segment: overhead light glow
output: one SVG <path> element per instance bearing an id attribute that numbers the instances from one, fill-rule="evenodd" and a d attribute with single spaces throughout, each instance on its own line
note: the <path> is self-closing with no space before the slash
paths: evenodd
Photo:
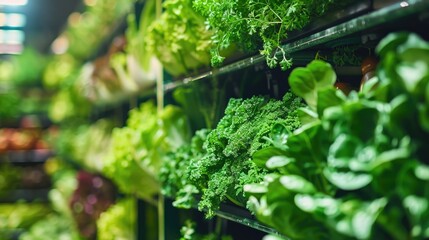
<path id="1" fill-rule="evenodd" d="M 26 23 L 26 19 L 25 15 L 21 14 L 13 13 L 0 13 L 0 27 L 24 27 Z"/>
<path id="2" fill-rule="evenodd" d="M 0 0 L 0 5 L 11 6 L 20 6 L 27 5 L 28 1 L 29 0 Z"/>
<path id="3" fill-rule="evenodd" d="M 0 30 L 0 44 L 21 44 L 24 42 L 25 36 L 23 31 L 17 30 Z"/>

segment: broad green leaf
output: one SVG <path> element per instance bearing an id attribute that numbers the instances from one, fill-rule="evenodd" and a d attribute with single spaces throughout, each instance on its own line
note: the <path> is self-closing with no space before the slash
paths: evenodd
<path id="1" fill-rule="evenodd" d="M 288 189 L 284 187 L 280 181 L 280 178 L 276 178 L 276 179 L 268 184 L 268 191 L 266 195 L 267 201 L 270 203 L 281 201 L 291 201 L 291 200 L 293 196 L 292 192 Z"/>
<path id="2" fill-rule="evenodd" d="M 402 164 L 401 168 L 398 172 L 397 181 L 397 191 L 402 198 L 405 198 L 406 196 L 413 195 L 424 196 L 427 188 L 421 187 L 426 185 L 428 180 L 422 180 L 416 173 L 417 167 L 421 164 L 418 160 L 414 159 L 409 159 L 403 164 Z M 424 173 L 423 176 L 424 178 Z"/>
<path id="3" fill-rule="evenodd" d="M 369 170 L 372 170 L 378 167 L 383 165 L 383 164 L 402 159 L 405 159 L 410 158 L 410 150 L 407 148 L 400 148 L 398 149 L 394 149 L 387 151 L 383 152 L 376 157 L 370 164 L 370 166 Z"/>
<path id="4" fill-rule="evenodd" d="M 289 176 L 284 176 L 280 177 L 280 183 L 287 189 L 294 192 L 301 193 L 312 193 L 316 192 L 316 190 L 313 184 L 307 180 L 300 176 L 294 175 L 287 175 Z"/>
<path id="5" fill-rule="evenodd" d="M 279 179 L 280 177 L 281 176 L 277 173 L 268 173 L 270 174 L 266 174 L 264 177 L 263 181 L 266 183 L 268 183 L 268 184 L 273 182 Z"/>
<path id="6" fill-rule="evenodd" d="M 302 210 L 306 212 L 314 212 L 317 210 L 318 206 L 315 199 L 310 195 L 302 194 L 297 194 L 294 199 L 296 205 Z"/>
<path id="7" fill-rule="evenodd" d="M 369 174 L 362 173 L 346 172 L 338 172 L 332 169 L 326 168 L 325 168 L 323 172 L 325 177 L 334 185 L 339 188 L 343 190 L 347 190 L 350 191 L 360 189 L 368 185 L 373 179 L 373 177 Z"/>
<path id="8" fill-rule="evenodd" d="M 333 120 L 342 119 L 344 116 L 344 112 L 342 106 L 334 106 L 324 109 L 324 113 L 323 114 L 324 120 Z"/>
<path id="9" fill-rule="evenodd" d="M 420 134 L 421 129 L 418 123 L 419 121 L 417 113 L 415 112 L 416 110 L 415 102 L 411 99 L 409 95 L 402 94 L 395 97 L 390 103 L 391 109 L 389 118 L 390 118 L 389 126 L 395 135 L 401 135 L 413 133 Z"/>
<path id="10" fill-rule="evenodd" d="M 429 181 L 429 166 L 421 164 L 418 164 L 414 170 L 415 176 L 419 179 L 426 181 Z"/>
<path id="11" fill-rule="evenodd" d="M 302 124 L 303 125 L 314 122 L 314 121 L 318 120 L 318 114 L 314 111 L 308 108 L 299 108 L 298 111 L 298 116 Z"/>
<path id="12" fill-rule="evenodd" d="M 429 50 L 429 45 L 426 41 L 416 34 L 412 33 L 410 33 L 406 39 L 407 40 L 400 45 L 399 45 L 397 49 L 398 54 L 400 54 L 402 58 L 407 58 L 407 54 L 409 50 L 420 50 L 416 52 L 412 52 L 408 54 L 409 59 L 415 59 L 412 53 L 414 53 L 418 54 L 423 53 L 427 50 Z M 415 57 L 419 55 L 414 55 Z"/>
<path id="13" fill-rule="evenodd" d="M 323 114 L 324 110 L 330 107 L 337 106 L 341 105 L 344 102 L 345 98 L 341 91 L 339 91 L 332 87 L 333 88 L 328 88 L 318 91 L 317 107 L 317 111 L 319 116 L 323 116 Z"/>
<path id="14" fill-rule="evenodd" d="M 301 194 L 297 194 L 294 199 L 296 205 L 302 210 L 308 212 L 310 212 L 322 214 L 328 217 L 338 215 L 340 209 L 339 208 L 340 201 L 336 200 L 331 197 L 323 195 L 313 195 Z"/>
<path id="15" fill-rule="evenodd" d="M 316 86 L 317 90 L 331 87 L 335 84 L 336 80 L 336 74 L 331 65 L 328 63 L 321 60 L 314 60 L 308 64 L 306 68 L 310 70 L 312 73 L 316 82 Z"/>
<path id="16" fill-rule="evenodd" d="M 266 185 L 262 184 L 247 184 L 243 186 L 244 193 L 245 192 L 249 194 L 258 196 L 259 195 L 267 193 L 268 189 Z"/>
<path id="17" fill-rule="evenodd" d="M 364 204 L 354 215 L 352 219 L 352 227 L 355 237 L 359 239 L 367 239 L 370 237 L 372 228 L 379 214 L 382 210 L 387 204 L 387 199 L 381 198 L 374 201 L 368 204 Z"/>
<path id="18" fill-rule="evenodd" d="M 376 76 L 374 76 L 364 83 L 362 87 L 360 92 L 366 96 L 371 97 L 373 93 L 373 91 L 377 86 L 379 83 L 379 78 Z"/>
<path id="19" fill-rule="evenodd" d="M 336 76 L 335 72 L 329 63 L 319 60 L 313 60 L 304 68 L 295 68 L 291 73 L 289 77 L 289 84 L 293 92 L 304 99 L 311 109 L 317 109 L 318 101 L 317 99 L 318 91 L 324 89 L 332 87 L 336 80 Z"/>
<path id="20" fill-rule="evenodd" d="M 375 50 L 381 57 L 385 56 L 388 52 L 393 51 L 395 51 L 398 46 L 406 41 L 410 33 L 406 32 L 397 32 L 395 33 L 391 33 L 381 40 L 377 46 Z"/>
<path id="21" fill-rule="evenodd" d="M 429 66 L 429 62 L 421 61 L 416 61 L 416 60 L 412 62 L 402 62 L 396 65 L 396 71 L 403 81 L 403 83 L 407 90 L 412 93 L 416 91 L 416 88 L 422 80 L 428 76 Z"/>
<path id="22" fill-rule="evenodd" d="M 291 133 L 284 125 L 280 124 L 276 124 L 272 127 L 270 135 L 273 142 L 274 146 L 278 146 L 280 147 L 286 144 L 287 139 L 290 133 Z"/>
<path id="23" fill-rule="evenodd" d="M 350 119 L 349 126 L 348 126 L 354 136 L 358 137 L 361 141 L 366 142 L 373 138 L 379 120 L 380 112 L 375 106 L 369 106 L 363 102 L 357 102 L 353 103 L 344 105 L 344 110 L 345 114 L 347 114 Z"/>
<path id="24" fill-rule="evenodd" d="M 427 199 L 417 196 L 413 195 L 409 195 L 411 196 L 408 196 L 403 200 L 403 204 L 405 208 L 407 208 L 410 212 L 410 213 L 416 217 L 419 217 L 425 213 L 428 209 L 428 207 L 429 203 Z"/>
<path id="25" fill-rule="evenodd" d="M 302 211 L 291 201 L 280 201 L 273 203 L 269 206 L 271 210 L 271 218 L 275 228 L 285 235 L 293 239 L 326 239 L 326 229 L 322 227 L 322 225 L 311 218 L 309 214 Z"/>
<path id="26" fill-rule="evenodd" d="M 303 98 L 306 102 L 311 108 L 316 109 L 317 94 L 316 89 L 316 82 L 315 78 L 310 70 L 302 67 L 299 67 L 294 69 L 291 73 L 289 77 L 289 84 L 292 91 L 294 93 L 298 96 Z"/>
<path id="27" fill-rule="evenodd" d="M 283 167 L 287 165 L 292 162 L 294 162 L 294 160 L 285 156 L 272 156 L 266 163 L 266 167 L 269 169 L 274 169 Z"/>
<path id="28" fill-rule="evenodd" d="M 264 148 L 254 153 L 252 157 L 252 161 L 259 167 L 265 168 L 266 164 L 266 163 L 271 157 L 276 156 L 280 156 L 285 154 L 285 152 L 275 147 L 267 147 L 269 148 Z"/>
<path id="29" fill-rule="evenodd" d="M 356 153 L 360 150 L 362 144 L 354 137 L 350 135 L 344 134 L 340 134 L 331 145 L 329 149 L 327 160 L 330 167 L 336 168 L 347 167 L 351 159 L 355 157 Z"/>

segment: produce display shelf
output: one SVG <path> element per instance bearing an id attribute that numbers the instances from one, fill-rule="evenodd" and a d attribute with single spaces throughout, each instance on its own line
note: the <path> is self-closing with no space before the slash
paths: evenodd
<path id="1" fill-rule="evenodd" d="M 288 55 L 330 42 L 373 28 L 380 26 L 411 16 L 426 13 L 429 9 L 429 0 L 409 0 L 407 1 L 396 2 L 385 7 L 375 10 L 363 15 L 354 18 L 347 21 L 320 31 L 285 44 L 281 46 L 281 50 L 276 51 L 276 56 L 281 56 L 283 50 Z M 258 64 L 265 62 L 265 57 L 261 55 L 256 55 L 237 61 L 219 68 L 216 68 L 200 74 L 184 78 L 164 85 L 164 91 L 170 91 L 180 86 L 196 81 L 240 70 Z"/>
<path id="2" fill-rule="evenodd" d="M 252 216 L 248 210 L 235 206 L 227 204 L 222 204 L 220 210 L 216 211 L 216 215 L 220 217 L 246 226 L 266 233 L 277 236 L 281 237 L 281 238 L 286 240 L 290 238 L 288 238 L 280 233 L 274 229 L 263 224 L 258 221 Z"/>
<path id="3" fill-rule="evenodd" d="M 4 153 L 0 154 L 0 159 L 3 157 L 7 159 L 7 161 L 13 164 L 35 164 L 44 163 L 46 160 L 54 155 L 53 151 L 48 149 L 36 149 L 32 150 L 18 150 L 8 151 Z"/>
<path id="4" fill-rule="evenodd" d="M 43 189 L 17 189 L 11 190 L 6 193 L 1 195 L 0 198 L 0 203 L 11 203 L 19 201 L 34 202 L 34 201 L 43 202 L 48 202 L 49 200 L 48 196 L 50 189 L 46 188 L 41 188 Z"/>

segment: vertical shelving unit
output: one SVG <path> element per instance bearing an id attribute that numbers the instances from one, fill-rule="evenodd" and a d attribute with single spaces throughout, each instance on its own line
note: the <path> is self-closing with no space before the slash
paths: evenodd
<path id="1" fill-rule="evenodd" d="M 327 16 L 331 21 L 312 22 L 309 27 L 300 32 L 293 32 L 281 47 L 284 52 L 295 60 L 293 67 L 306 65 L 315 57 L 318 52 L 323 50 L 332 51 L 333 46 L 352 44 L 371 49 L 382 38 L 389 33 L 395 31 L 416 31 L 427 37 L 426 27 L 429 20 L 429 0 L 392 1 L 373 0 L 375 1 L 362 1 L 333 16 Z M 158 95 L 167 95 L 176 89 L 182 87 L 192 86 L 217 79 L 229 79 L 233 78 L 237 81 L 243 80 L 238 77 L 248 71 L 254 74 L 263 73 L 266 77 L 261 81 L 266 81 L 265 85 L 269 90 L 270 84 L 267 75 L 286 79 L 289 72 L 283 72 L 278 69 L 270 69 L 266 66 L 264 57 L 259 54 L 255 54 L 227 64 L 218 68 L 213 68 L 207 71 L 169 81 L 163 81 L 163 94 L 158 91 Z M 257 233 L 252 236 L 244 238 L 242 234 L 229 228 L 229 233 L 235 234 L 238 239 L 260 239 L 259 233 L 276 235 L 285 239 L 290 239 L 286 236 L 282 236 L 278 231 L 258 222 L 245 208 L 224 204 L 216 215 L 228 222 L 245 226 L 249 232 Z M 171 231 L 179 231 L 177 224 L 177 212 L 171 210 L 171 201 L 166 201 L 164 205 L 166 222 L 165 237 L 160 239 L 172 239 Z M 357 80 L 361 78 L 360 66 L 344 68 L 338 67 L 338 72 L 354 76 Z M 175 219 L 176 227 L 171 230 L 172 225 L 168 218 Z M 282 86 L 282 90 L 286 90 L 288 86 Z M 281 54 L 278 50 L 277 55 Z"/>
<path id="2" fill-rule="evenodd" d="M 333 58 L 329 53 L 337 46 L 342 46 L 350 44 L 357 45 L 363 48 L 373 49 L 376 42 L 392 31 L 416 31 L 428 38 L 427 28 L 429 21 L 429 0 L 388 1 L 378 0 L 355 1 L 357 2 L 347 8 L 312 22 L 309 26 L 301 31 L 292 32 L 289 38 L 283 42 L 281 49 L 274 54 L 280 55 L 282 51 L 294 59 L 294 67 L 306 65 L 320 53 L 329 61 Z M 253 95 L 268 95 L 274 98 L 280 98 L 289 88 L 286 80 L 291 70 L 270 69 L 266 64 L 264 57 L 255 53 L 217 68 L 201 71 L 195 74 L 178 78 L 173 78 L 160 69 L 157 73 L 156 84 L 155 88 L 130 96 L 126 96 L 119 101 L 114 103 L 96 105 L 89 120 L 93 121 L 106 116 L 114 117 L 124 125 L 126 117 L 128 111 L 139 106 L 141 102 L 149 99 L 156 100 L 158 111 L 162 111 L 163 107 L 167 104 L 173 103 L 171 95 L 173 91 L 179 88 L 193 87 L 197 89 L 205 84 L 219 83 L 226 86 L 227 90 L 224 95 L 218 95 L 226 103 L 231 97 L 249 97 Z M 234 205 L 229 202 L 222 204 L 214 219 L 206 220 L 203 213 L 196 208 L 187 210 L 173 208 L 171 199 L 160 194 L 157 198 L 156 207 L 134 196 L 137 206 L 137 214 L 136 235 L 138 240 L 149 239 L 170 240 L 179 238 L 180 228 L 186 217 L 194 219 L 200 224 L 200 228 L 205 232 L 220 228 L 222 233 L 231 235 L 237 239 L 261 239 L 264 235 L 269 234 L 288 239 L 276 230 L 261 223 L 244 208 Z M 340 76 L 344 75 L 352 85 L 359 85 L 356 81 L 361 79 L 360 66 L 348 66 L 346 67 L 336 67 Z M 124 32 L 126 25 L 124 17 L 114 30 L 91 59 L 105 51 L 116 34 Z M 145 4 L 138 1 L 135 6 L 135 15 L 139 16 Z M 157 0 L 157 16 L 161 14 L 161 0 Z M 256 77 L 261 80 L 253 81 Z M 23 193 L 17 192 L 19 196 Z"/>

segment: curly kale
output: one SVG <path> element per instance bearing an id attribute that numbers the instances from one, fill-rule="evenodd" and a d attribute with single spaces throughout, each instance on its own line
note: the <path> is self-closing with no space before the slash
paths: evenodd
<path id="1" fill-rule="evenodd" d="M 301 99 L 288 92 L 282 100 L 269 99 L 264 97 L 256 96 L 249 99 L 231 99 L 225 111 L 225 116 L 221 119 L 216 128 L 209 133 L 204 143 L 203 147 L 206 152 L 202 157 L 193 158 L 190 163 L 188 171 L 190 181 L 201 191 L 202 197 L 199 203 L 199 209 L 207 211 L 206 216 L 211 218 L 220 205 L 227 198 L 236 204 L 244 206 L 246 201 L 244 198 L 242 187 L 244 184 L 260 182 L 266 173 L 266 170 L 255 166 L 251 159 L 253 153 L 262 148 L 270 146 L 271 143 L 265 140 L 274 125 L 281 124 L 285 126 L 291 131 L 300 126 L 296 110 L 303 106 Z"/>

